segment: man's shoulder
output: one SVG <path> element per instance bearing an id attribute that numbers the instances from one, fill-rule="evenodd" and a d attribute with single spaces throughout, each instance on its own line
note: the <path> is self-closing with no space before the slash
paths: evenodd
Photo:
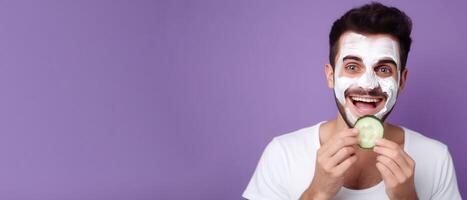
<path id="1" fill-rule="evenodd" d="M 317 123 L 317 124 L 301 128 L 281 135 L 274 137 L 273 141 L 274 140 L 286 148 L 293 148 L 303 146 L 314 146 L 319 143 L 319 130 L 320 124 L 324 122 L 321 122 Z"/>
<path id="2" fill-rule="evenodd" d="M 445 155 L 447 151 L 447 145 L 433 138 L 428 137 L 416 131 L 403 127 L 404 130 L 406 135 L 406 143 L 409 153 L 416 154 L 426 155 L 430 155 L 432 157 L 440 157 L 445 156 Z"/>

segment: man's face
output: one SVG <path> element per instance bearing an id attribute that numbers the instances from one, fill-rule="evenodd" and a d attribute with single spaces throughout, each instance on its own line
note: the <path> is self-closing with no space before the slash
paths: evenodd
<path id="1" fill-rule="evenodd" d="M 351 127 L 359 117 L 366 115 L 374 115 L 384 121 L 392 109 L 395 104 L 399 88 L 401 75 L 400 68 L 400 59 L 398 42 L 389 35 L 381 34 L 377 35 L 361 34 L 353 32 L 346 32 L 340 37 L 339 44 L 339 50 L 336 56 L 334 79 L 334 90 L 337 104 L 340 112 L 347 124 Z"/>

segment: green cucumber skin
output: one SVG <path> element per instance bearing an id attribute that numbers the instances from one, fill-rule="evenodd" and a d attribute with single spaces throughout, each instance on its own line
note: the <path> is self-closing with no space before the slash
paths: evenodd
<path id="1" fill-rule="evenodd" d="M 383 127 L 384 127 L 384 125 L 382 121 L 380 119 L 373 115 L 367 115 L 363 116 L 357 119 L 357 120 L 353 126 L 352 128 L 354 128 L 358 121 L 365 118 L 369 117 L 375 119 L 380 122 Z"/>
<path id="2" fill-rule="evenodd" d="M 383 123 L 380 119 L 373 115 L 365 115 L 361 117 L 357 119 L 357 120 L 354 124 L 352 128 L 354 128 L 356 124 L 357 124 L 359 120 L 369 117 L 370 118 L 376 119 L 379 123 L 380 122 L 381 125 L 384 129 L 384 125 Z M 368 147 L 370 148 L 362 147 L 359 143 L 358 146 L 362 149 L 367 150 L 371 150 L 375 147 L 374 146 L 372 147 Z M 384 136 L 384 131 L 383 133 L 383 138 Z"/>

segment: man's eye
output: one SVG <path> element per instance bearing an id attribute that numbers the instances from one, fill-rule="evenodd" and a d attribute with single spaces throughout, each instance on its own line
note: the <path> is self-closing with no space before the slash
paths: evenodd
<path id="1" fill-rule="evenodd" d="M 346 66 L 346 69 L 350 71 L 358 71 L 358 67 L 357 66 L 353 64 L 350 64 Z"/>
<path id="2" fill-rule="evenodd" d="M 377 72 L 387 73 L 391 73 L 391 68 L 386 66 L 382 66 L 377 68 Z"/>

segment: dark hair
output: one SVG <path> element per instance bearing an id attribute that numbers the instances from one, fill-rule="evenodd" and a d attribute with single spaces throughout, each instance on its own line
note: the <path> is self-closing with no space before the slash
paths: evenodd
<path id="1" fill-rule="evenodd" d="M 388 7 L 374 1 L 373 3 L 367 4 L 360 7 L 351 9 L 340 18 L 334 22 L 329 35 L 329 43 L 330 45 L 329 60 L 334 69 L 335 61 L 335 57 L 338 51 L 338 40 L 343 33 L 347 31 L 352 31 L 360 33 L 375 34 L 388 34 L 394 37 L 398 40 L 400 48 L 400 53 L 401 71 L 405 70 L 405 67 L 412 40 L 410 36 L 412 27 L 412 23 L 410 18 L 405 13 L 394 7 Z"/>

